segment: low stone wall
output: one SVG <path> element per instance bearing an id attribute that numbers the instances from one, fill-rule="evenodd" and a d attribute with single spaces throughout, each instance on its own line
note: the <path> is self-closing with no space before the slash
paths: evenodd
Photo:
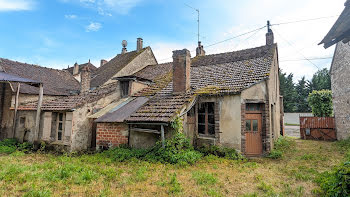
<path id="1" fill-rule="evenodd" d="M 97 125 L 96 138 L 96 144 L 98 149 L 105 148 L 117 147 L 123 144 L 128 144 L 128 137 L 129 133 L 128 129 L 128 125 L 123 123 L 98 123 Z"/>

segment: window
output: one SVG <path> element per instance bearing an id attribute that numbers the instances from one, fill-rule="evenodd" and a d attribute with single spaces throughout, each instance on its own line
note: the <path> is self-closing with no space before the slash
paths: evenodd
<path id="1" fill-rule="evenodd" d="M 208 135 L 215 135 L 215 110 L 214 106 L 215 106 L 213 102 L 207 102 L 205 103 L 200 103 L 198 107 L 198 132 L 199 134 Z"/>
<path id="2" fill-rule="evenodd" d="M 246 120 L 246 131 L 248 132 L 252 132 L 257 133 L 258 131 L 258 120 L 254 119 L 252 120 Z"/>
<path id="3" fill-rule="evenodd" d="M 125 97 L 129 96 L 129 81 L 120 81 L 121 91 L 121 97 Z"/>
<path id="4" fill-rule="evenodd" d="M 246 104 L 246 111 L 261 111 L 262 109 L 261 105 L 262 106 L 263 105 L 256 103 L 248 103 L 250 104 Z"/>
<path id="5" fill-rule="evenodd" d="M 57 120 L 57 135 L 56 137 L 57 141 L 61 141 L 63 140 L 64 128 L 64 121 L 65 117 L 63 113 L 58 113 Z"/>

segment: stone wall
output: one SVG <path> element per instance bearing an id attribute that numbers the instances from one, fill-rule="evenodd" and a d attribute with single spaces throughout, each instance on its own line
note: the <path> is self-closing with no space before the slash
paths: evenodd
<path id="1" fill-rule="evenodd" d="M 128 125 L 124 123 L 98 123 L 97 125 L 97 129 L 96 142 L 97 148 L 106 148 L 117 147 L 120 145 L 124 144 L 128 144 L 128 137 L 129 133 L 128 129 Z"/>
<path id="2" fill-rule="evenodd" d="M 339 42 L 336 47 L 330 72 L 331 74 L 333 101 L 334 114 L 335 118 L 337 133 L 337 139 L 340 140 L 347 139 L 350 135 L 350 85 L 349 87 L 350 81 L 350 43 L 345 44 L 341 42 Z"/>

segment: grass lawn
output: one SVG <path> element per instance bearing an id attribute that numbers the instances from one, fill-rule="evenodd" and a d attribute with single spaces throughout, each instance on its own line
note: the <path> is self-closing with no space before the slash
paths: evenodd
<path id="1" fill-rule="evenodd" d="M 86 155 L 73 157 L 34 153 L 26 154 L 19 152 L 0 156 L 0 196 L 136 196 L 165 196 L 169 195 L 192 196 L 314 196 L 313 191 L 319 187 L 314 181 L 318 173 L 329 170 L 340 163 L 344 157 L 338 150 L 334 142 L 307 141 L 294 139 L 295 147 L 284 154 L 283 158 L 275 160 L 267 158 L 257 158 L 246 161 L 236 161 L 219 158 L 212 156 L 206 157 L 194 165 L 185 167 L 167 164 L 152 163 L 136 160 L 125 162 L 115 162 L 99 155 Z"/>

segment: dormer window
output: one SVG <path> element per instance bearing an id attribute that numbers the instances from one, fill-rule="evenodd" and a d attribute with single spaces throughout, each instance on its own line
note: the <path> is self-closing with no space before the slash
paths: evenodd
<path id="1" fill-rule="evenodd" d="M 129 81 L 120 81 L 121 92 L 121 96 L 122 98 L 130 96 L 129 95 Z"/>

